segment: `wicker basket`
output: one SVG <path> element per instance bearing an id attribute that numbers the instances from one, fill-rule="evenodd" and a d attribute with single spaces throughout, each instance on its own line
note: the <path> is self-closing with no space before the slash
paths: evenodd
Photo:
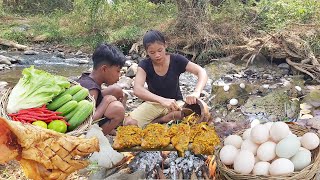
<path id="1" fill-rule="evenodd" d="M 311 151 L 312 155 L 312 159 L 311 164 L 300 171 L 298 172 L 291 173 L 287 175 L 281 176 L 270 176 L 272 175 L 266 176 L 261 175 L 245 174 L 241 174 L 234 171 L 232 166 L 227 166 L 222 163 L 219 157 L 219 152 L 220 154 L 221 147 L 220 147 L 216 150 L 215 154 L 217 158 L 217 162 L 219 174 L 221 179 L 234 180 L 257 180 L 255 179 L 264 180 L 287 180 L 312 179 L 316 179 L 316 176 L 319 169 L 320 159 L 319 151 L 319 147 L 314 150 Z M 310 131 L 308 129 L 298 125 L 294 124 L 288 124 L 291 131 L 298 136 L 300 136 Z M 244 130 L 237 133 L 235 134 L 241 135 L 246 130 Z"/>
<path id="2" fill-rule="evenodd" d="M 72 131 L 66 133 L 66 134 L 74 136 L 78 136 L 84 133 L 91 125 L 93 121 L 92 117 L 94 112 L 95 112 L 95 102 L 94 98 L 90 95 L 86 97 L 86 101 L 87 100 L 93 103 L 94 105 L 93 113 L 80 125 L 75 129 Z M 13 120 L 8 116 L 7 109 L 8 98 L 11 92 L 12 88 L 10 88 L 1 93 L 3 93 L 3 94 L 0 100 L 0 116 L 1 116 L 9 120 Z M 68 81 L 71 83 L 71 87 L 80 83 L 78 83 L 72 80 L 70 80 Z"/>

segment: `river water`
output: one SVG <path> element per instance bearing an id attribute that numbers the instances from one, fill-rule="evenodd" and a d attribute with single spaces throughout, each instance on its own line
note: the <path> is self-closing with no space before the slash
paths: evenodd
<path id="1" fill-rule="evenodd" d="M 25 55 L 10 53 L 6 54 L 1 54 L 9 57 L 13 57 L 16 59 L 20 59 L 22 63 L 15 65 L 9 70 L 0 71 L 0 81 L 5 81 L 9 83 L 9 86 L 14 86 L 17 82 L 22 76 L 21 71 L 25 68 L 34 65 L 36 69 L 41 69 L 53 74 L 59 75 L 72 78 L 81 75 L 82 72 L 86 71 L 92 67 L 91 63 L 87 64 L 80 64 L 78 63 L 81 58 L 74 58 L 64 59 L 56 57 L 53 55 L 44 53 L 40 53 L 37 55 Z"/>

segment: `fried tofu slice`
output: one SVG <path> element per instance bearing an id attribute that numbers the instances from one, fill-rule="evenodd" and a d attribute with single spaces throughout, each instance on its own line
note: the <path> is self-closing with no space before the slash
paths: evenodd
<path id="1" fill-rule="evenodd" d="M 0 140 L 0 148 L 4 153 L 0 152 L 0 163 L 4 163 L 14 159 L 19 161 L 27 177 L 33 179 L 66 179 L 72 172 L 86 167 L 89 163 L 89 161 L 83 159 L 93 152 L 99 151 L 99 143 L 97 138 L 93 138 L 87 139 L 60 133 L 28 124 L 24 124 L 14 121 L 10 121 L 0 117 L 0 125 L 1 129 Z"/>

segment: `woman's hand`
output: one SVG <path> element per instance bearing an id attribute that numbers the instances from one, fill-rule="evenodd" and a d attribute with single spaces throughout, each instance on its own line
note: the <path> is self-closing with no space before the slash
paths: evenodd
<path id="1" fill-rule="evenodd" d="M 186 98 L 185 102 L 188 104 L 196 104 L 197 103 L 197 99 L 200 97 L 200 93 L 198 92 L 194 92 L 186 96 Z"/>
<path id="2" fill-rule="evenodd" d="M 161 102 L 160 104 L 168 109 L 170 110 L 168 111 L 177 111 L 181 109 L 177 103 L 175 99 L 170 99 L 164 98 Z"/>

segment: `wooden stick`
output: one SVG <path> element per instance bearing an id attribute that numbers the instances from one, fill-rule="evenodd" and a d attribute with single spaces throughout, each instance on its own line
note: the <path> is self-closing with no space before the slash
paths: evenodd
<path id="1" fill-rule="evenodd" d="M 141 146 L 137 146 L 130 148 L 116 150 L 119 152 L 130 152 L 145 151 L 177 151 L 172 144 L 170 144 L 166 147 L 162 148 L 154 148 L 150 149 L 142 148 Z M 189 144 L 188 146 L 188 150 L 191 150 L 192 144 Z"/>

